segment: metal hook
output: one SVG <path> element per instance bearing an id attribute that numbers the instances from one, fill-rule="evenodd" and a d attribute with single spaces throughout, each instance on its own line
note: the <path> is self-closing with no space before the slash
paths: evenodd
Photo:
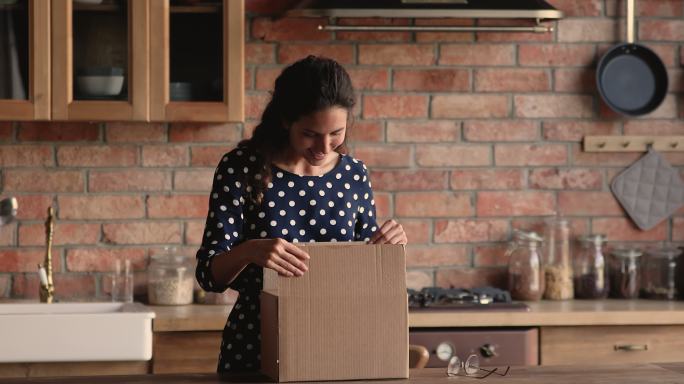
<path id="1" fill-rule="evenodd" d="M 630 144 L 630 143 L 631 142 L 628 141 L 624 142 L 621 144 L 623 148 L 627 148 Z"/>
<path id="2" fill-rule="evenodd" d="M 648 150 L 652 149 L 652 148 L 654 145 L 654 141 L 648 141 L 650 142 L 646 142 L 646 149 Z"/>
<path id="3" fill-rule="evenodd" d="M 670 147 L 673 148 L 673 149 L 678 147 L 679 142 L 672 142 L 671 144 L 670 142 Z"/>
<path id="4" fill-rule="evenodd" d="M 601 143 L 597 143 L 597 147 L 600 148 L 604 148 L 606 146 L 606 142 L 599 142 Z"/>

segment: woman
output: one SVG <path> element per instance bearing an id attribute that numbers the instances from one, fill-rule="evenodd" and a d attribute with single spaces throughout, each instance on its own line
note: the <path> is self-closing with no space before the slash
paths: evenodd
<path id="1" fill-rule="evenodd" d="M 391 219 L 378 228 L 372 190 L 365 165 L 346 154 L 345 137 L 355 100 L 353 88 L 348 73 L 333 60 L 310 56 L 287 67 L 276 80 L 271 100 L 264 110 L 261 123 L 256 127 L 252 137 L 224 156 L 216 169 L 202 244 L 197 254 L 196 276 L 202 288 L 208 291 L 222 292 L 227 288 L 238 290 L 239 296 L 224 328 L 218 371 L 247 371 L 260 369 L 259 294 L 262 288 L 263 267 L 273 269 L 281 275 L 292 277 L 301 276 L 308 270 L 304 262 L 310 256 L 292 243 L 320 241 L 367 241 L 373 243 L 407 244 L 404 228 Z"/>

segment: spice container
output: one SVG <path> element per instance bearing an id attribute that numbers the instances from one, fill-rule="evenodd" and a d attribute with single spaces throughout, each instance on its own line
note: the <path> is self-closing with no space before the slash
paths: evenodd
<path id="1" fill-rule="evenodd" d="M 641 269 L 641 296 L 645 298 L 673 300 L 678 297 L 677 283 L 676 278 L 681 250 L 677 248 L 669 246 L 647 250 L 644 256 L 644 262 Z"/>
<path id="2" fill-rule="evenodd" d="M 167 247 L 161 254 L 152 256 L 148 271 L 148 300 L 150 304 L 157 305 L 180 305 L 191 304 L 193 300 L 194 276 L 194 260 L 188 257 L 179 254 L 174 247 Z"/>
<path id="3" fill-rule="evenodd" d="M 609 266 L 609 280 L 610 286 L 609 293 L 610 297 L 617 298 L 622 298 L 633 299 L 638 297 L 639 291 L 639 263 L 643 252 L 635 248 L 620 248 L 612 250 Z"/>
<path id="4" fill-rule="evenodd" d="M 508 269 L 508 288 L 511 294 L 512 299 L 516 300 L 531 301 L 537 301 L 541 299 L 544 291 L 544 284 L 541 251 L 540 246 L 543 240 L 537 233 L 515 230 L 513 239 L 506 254 L 509 260 Z"/>
<path id="5" fill-rule="evenodd" d="M 597 234 L 593 235 L 583 236 L 579 239 L 580 245 L 580 249 L 575 256 L 573 269 L 574 277 L 574 290 L 575 298 L 582 299 L 599 299 L 607 297 L 608 287 L 608 272 L 603 250 L 606 239 L 605 235 Z"/>
<path id="6" fill-rule="evenodd" d="M 574 294 L 573 281 L 573 272 L 570 257 L 571 252 L 570 239 L 570 230 L 568 220 L 561 218 L 553 218 L 548 220 L 546 224 L 545 241 L 545 246 L 547 257 L 545 265 L 545 285 L 544 298 L 551 300 L 561 300 L 572 299 Z"/>

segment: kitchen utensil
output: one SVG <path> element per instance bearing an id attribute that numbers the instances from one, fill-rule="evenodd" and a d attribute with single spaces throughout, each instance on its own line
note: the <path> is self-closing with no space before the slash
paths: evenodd
<path id="1" fill-rule="evenodd" d="M 624 209 L 638 227 L 643 230 L 649 230 L 678 210 L 684 202 L 684 184 L 679 176 L 679 172 L 670 165 L 663 156 L 662 156 L 650 146 L 648 153 L 624 171 L 614 178 L 611 184 L 611 190 Z"/>
<path id="2" fill-rule="evenodd" d="M 118 67 L 91 67 L 82 69 L 77 72 L 76 81 L 77 86 L 80 93 L 86 96 L 115 96 L 119 94 L 123 87 L 124 80 L 123 69 Z"/>
<path id="3" fill-rule="evenodd" d="M 634 43 L 634 0 L 627 0 L 627 43 L 615 46 L 602 57 L 597 68 L 597 84 L 600 95 L 609 107 L 618 113 L 630 116 L 637 116 L 647 114 L 656 109 L 662 102 L 666 95 L 668 87 L 668 77 L 666 69 L 660 58 L 651 50 L 645 46 Z"/>
<path id="4" fill-rule="evenodd" d="M 172 101 L 188 101 L 193 99 L 193 84 L 189 82 L 171 82 L 169 85 L 169 96 Z"/>
<path id="5" fill-rule="evenodd" d="M 18 203 L 15 197 L 9 197 L 11 198 L 6 198 L 0 201 L 0 226 L 5 225 L 13 221 L 16 216 L 18 207 Z"/>

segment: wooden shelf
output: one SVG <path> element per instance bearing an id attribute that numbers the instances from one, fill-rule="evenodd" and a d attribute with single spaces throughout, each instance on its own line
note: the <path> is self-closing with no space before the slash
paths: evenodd
<path id="1" fill-rule="evenodd" d="M 173 13 L 204 14 L 220 13 L 222 9 L 221 4 L 215 3 L 201 3 L 197 5 L 185 6 L 170 6 L 170 12 Z"/>

